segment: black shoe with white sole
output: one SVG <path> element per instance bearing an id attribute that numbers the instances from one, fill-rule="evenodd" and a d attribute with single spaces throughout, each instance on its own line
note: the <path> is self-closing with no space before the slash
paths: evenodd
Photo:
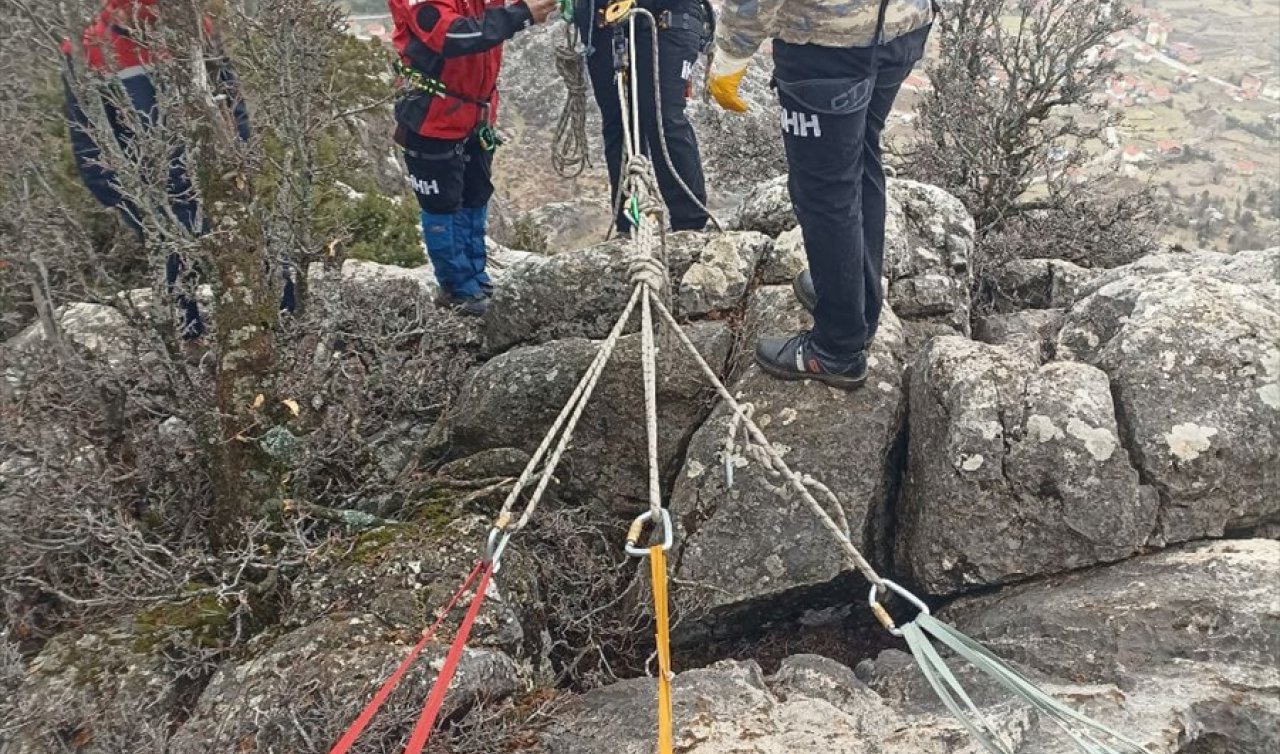
<path id="1" fill-rule="evenodd" d="M 763 338 L 758 342 L 755 361 L 767 373 L 782 380 L 814 380 L 838 388 L 848 390 L 860 387 L 866 379 L 867 367 L 865 352 L 859 351 L 846 359 L 836 359 L 820 354 L 812 342 L 811 332 L 804 332 L 793 336 Z"/>

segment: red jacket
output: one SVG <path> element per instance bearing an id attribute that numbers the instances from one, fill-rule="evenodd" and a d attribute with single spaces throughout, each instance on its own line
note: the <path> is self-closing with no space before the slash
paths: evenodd
<path id="1" fill-rule="evenodd" d="M 396 104 L 396 119 L 401 126 L 423 137 L 453 140 L 466 139 L 482 122 L 495 123 L 498 103 L 497 83 L 502 57 L 502 44 L 520 30 L 533 24 L 531 14 L 523 1 L 509 6 L 502 0 L 387 0 L 394 24 L 393 43 L 403 66 L 413 72 L 403 78 L 407 88 Z"/>
<path id="2" fill-rule="evenodd" d="M 159 0 L 105 0 L 103 9 L 84 31 L 82 39 L 89 69 L 99 73 L 122 73 L 139 66 L 145 66 L 157 58 L 163 59 L 163 51 L 149 47 L 146 36 L 157 17 L 156 7 Z M 212 20 L 203 18 L 204 32 L 212 38 L 213 34 Z M 72 46 L 69 40 L 63 43 L 64 54 L 71 54 Z"/>
<path id="3" fill-rule="evenodd" d="M 156 15 L 154 8 L 158 0 L 107 0 L 101 13 L 85 30 L 82 39 L 86 54 L 88 66 L 93 70 L 102 73 L 122 71 L 152 62 L 152 51 L 137 41 L 135 32 L 144 29 L 155 21 Z"/>

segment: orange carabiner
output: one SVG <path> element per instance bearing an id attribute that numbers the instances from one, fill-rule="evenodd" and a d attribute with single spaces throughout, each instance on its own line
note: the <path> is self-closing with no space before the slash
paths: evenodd
<path id="1" fill-rule="evenodd" d="M 606 8 L 604 12 L 604 19 L 606 24 L 611 25 L 617 23 L 625 18 L 633 9 L 635 5 L 635 0 L 618 0 Z"/>

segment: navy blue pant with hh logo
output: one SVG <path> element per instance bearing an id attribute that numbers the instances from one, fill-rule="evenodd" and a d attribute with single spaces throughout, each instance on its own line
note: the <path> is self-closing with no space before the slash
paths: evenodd
<path id="1" fill-rule="evenodd" d="M 809 265 L 817 295 L 814 341 L 820 351 L 840 358 L 862 349 L 878 322 L 883 303 L 881 280 L 883 268 L 886 198 L 880 138 L 902 83 L 922 56 L 929 26 L 875 47 L 839 48 L 774 42 L 775 79 L 781 108 L 781 125 L 789 168 L 789 191 L 802 231 Z"/>

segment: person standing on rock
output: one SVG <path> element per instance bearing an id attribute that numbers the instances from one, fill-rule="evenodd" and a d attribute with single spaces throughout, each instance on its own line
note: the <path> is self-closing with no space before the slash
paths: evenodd
<path id="1" fill-rule="evenodd" d="M 717 40 L 717 55 L 709 80 L 709 92 L 724 109 L 741 112 L 747 108 L 737 92 L 751 57 L 767 37 L 773 37 L 774 79 L 781 107 L 781 126 L 789 168 L 788 190 L 802 231 L 809 267 L 792 285 L 800 301 L 814 316 L 814 329 L 784 337 L 765 337 L 757 344 L 756 361 L 765 372 L 782 379 L 811 379 L 849 390 L 865 382 L 867 366 L 865 349 L 874 335 L 883 303 L 882 276 L 886 205 L 880 138 L 900 86 L 922 56 L 937 7 L 929 0 L 725 0 Z"/>
<path id="2" fill-rule="evenodd" d="M 480 316 L 487 310 L 493 285 L 486 271 L 486 238 L 489 202 L 493 192 L 492 159 L 498 141 L 493 129 L 498 105 L 497 83 L 502 57 L 502 45 L 519 31 L 545 21 L 557 7 L 557 0 L 521 0 L 508 5 L 504 0 L 387 0 L 394 24 L 393 43 L 400 59 L 396 63 L 402 89 L 395 104 L 396 142 L 403 148 L 406 165 L 419 206 L 423 236 L 441 291 L 441 301 L 468 315 Z"/>
<path id="3" fill-rule="evenodd" d="M 636 5 L 651 12 L 658 23 L 657 65 L 660 79 L 654 92 L 654 52 L 649 21 L 643 16 L 636 18 L 635 70 L 628 72 L 638 82 L 639 114 L 642 147 L 652 162 L 660 193 L 667 208 L 671 230 L 703 230 L 709 219 L 705 182 L 697 137 L 686 113 L 686 103 L 691 96 L 694 65 L 711 38 L 711 9 L 703 0 L 638 0 Z M 602 12 L 615 0 L 576 0 L 573 17 L 586 47 L 587 67 L 595 100 L 601 113 L 603 139 L 618 232 L 627 236 L 632 225 L 619 201 L 622 178 L 625 124 L 615 76 L 615 34 L 626 34 L 627 24 L 605 25 Z M 662 152 L 663 136 L 670 165 Z"/>
<path id="4" fill-rule="evenodd" d="M 197 236 L 207 233 L 182 147 L 175 148 L 169 158 L 164 196 L 168 206 L 141 205 L 142 197 L 126 195 L 120 183 L 120 165 L 111 161 L 116 154 L 138 161 L 145 148 L 138 143 L 163 121 L 159 107 L 161 83 L 156 80 L 155 65 L 169 56 L 160 46 L 157 26 L 162 22 L 158 0 L 105 0 L 101 9 L 84 30 L 81 39 L 88 75 L 82 77 L 77 69 L 72 40 L 64 40 L 62 50 L 65 60 L 63 75 L 65 113 L 75 166 L 84 185 L 102 205 L 115 210 L 139 239 L 167 246 L 176 232 L 161 218 L 172 217 L 185 233 Z M 176 251 L 166 254 L 166 285 L 182 314 L 182 339 L 197 342 L 207 330 L 193 293 L 199 277 Z M 212 19 L 204 18 L 204 32 L 213 49 L 213 76 L 221 91 L 236 94 L 240 88 L 229 61 L 220 53 Z M 241 140 L 250 139 L 249 117 L 243 99 L 235 96 L 228 101 Z M 294 311 L 295 295 L 291 271 L 284 265 L 281 311 Z M 90 93 L 98 98 L 106 122 L 97 124 L 89 115 L 81 98 Z M 116 149 L 107 149 L 101 138 L 113 138 Z M 154 138 L 167 139 L 169 134 L 159 133 Z"/>

